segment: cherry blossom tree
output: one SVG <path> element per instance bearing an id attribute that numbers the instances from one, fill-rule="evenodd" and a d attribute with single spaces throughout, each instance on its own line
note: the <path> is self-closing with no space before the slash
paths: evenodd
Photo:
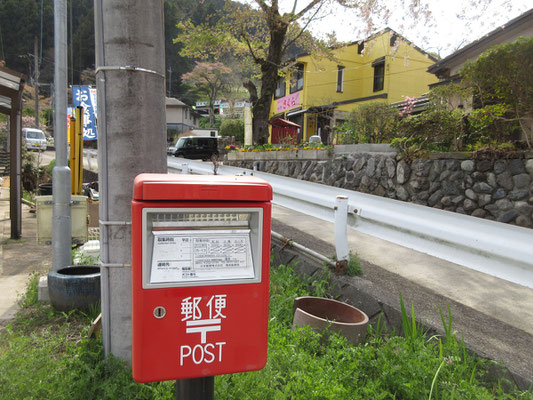
<path id="1" fill-rule="evenodd" d="M 183 82 L 194 85 L 197 91 L 203 94 L 208 98 L 209 104 L 209 117 L 210 127 L 213 127 L 214 109 L 214 103 L 217 97 L 217 93 L 229 83 L 229 79 L 232 73 L 231 69 L 220 62 L 211 63 L 209 62 L 196 62 L 196 65 L 192 71 L 182 75 Z"/>

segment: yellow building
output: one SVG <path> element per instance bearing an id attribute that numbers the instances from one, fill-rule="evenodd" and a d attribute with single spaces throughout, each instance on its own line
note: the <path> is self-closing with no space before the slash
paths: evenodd
<path id="1" fill-rule="evenodd" d="M 428 67 L 435 63 L 436 59 L 388 28 L 361 42 L 356 42 L 332 51 L 334 59 L 307 55 L 297 58 L 291 71 L 278 81 L 270 112 L 270 121 L 286 120 L 301 127 L 298 131 L 298 142 L 308 140 L 311 135 L 320 135 L 324 143 L 331 143 L 332 137 L 331 132 L 333 127 L 341 124 L 349 117 L 349 113 L 362 103 L 374 101 L 381 101 L 389 104 L 404 101 L 406 96 L 417 97 L 427 92 L 429 85 L 437 82 L 437 77 L 427 72 Z M 279 143 L 286 131 L 277 127 L 271 129 L 271 143 Z"/>

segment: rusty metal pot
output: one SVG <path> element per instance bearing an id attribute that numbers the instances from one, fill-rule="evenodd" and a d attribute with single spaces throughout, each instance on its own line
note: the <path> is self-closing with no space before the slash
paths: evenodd
<path id="1" fill-rule="evenodd" d="M 325 298 L 307 296 L 295 298 L 293 308 L 294 312 L 293 323 L 293 328 L 298 327 L 309 326 L 316 331 L 321 332 L 327 329 L 337 332 L 346 338 L 352 344 L 357 345 L 363 342 L 366 336 L 369 319 L 367 315 L 362 311 L 348 304 L 334 300 Z"/>

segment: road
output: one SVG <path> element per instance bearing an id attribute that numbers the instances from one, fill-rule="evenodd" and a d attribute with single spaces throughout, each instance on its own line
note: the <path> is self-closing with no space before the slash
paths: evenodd
<path id="1" fill-rule="evenodd" d="M 33 158 L 35 162 L 38 162 L 39 167 L 43 167 L 48 166 L 51 161 L 56 158 L 55 150 L 47 150 L 43 152 L 37 151 L 28 151 L 28 155 L 29 153 Z"/>
<path id="2" fill-rule="evenodd" d="M 56 158 L 56 154 L 55 150 L 47 150 L 43 152 L 31 152 L 32 156 L 38 161 L 40 167 L 48 166 L 51 161 Z M 92 170 L 97 172 L 97 167 L 96 150 L 84 150 L 84 157 L 83 162 L 84 164 L 84 168 Z M 89 154 L 93 155 L 91 158 L 91 162 L 89 165 Z"/>
<path id="3" fill-rule="evenodd" d="M 40 164 L 42 166 L 47 166 L 52 160 L 56 158 L 56 155 L 55 150 L 47 150 L 43 152 L 42 152 L 40 156 L 41 161 Z"/>

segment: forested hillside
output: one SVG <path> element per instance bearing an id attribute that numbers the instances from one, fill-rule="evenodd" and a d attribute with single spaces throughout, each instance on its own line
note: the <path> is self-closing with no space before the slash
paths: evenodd
<path id="1" fill-rule="evenodd" d="M 34 63 L 35 41 L 37 41 L 37 53 L 39 60 L 39 80 L 42 94 L 47 95 L 50 88 L 45 85 L 53 80 L 53 64 L 54 60 L 53 49 L 53 0 L 0 0 L 0 60 L 4 60 L 6 67 L 26 74 L 32 84 L 34 75 Z M 194 64 L 191 60 L 178 55 L 181 45 L 172 43 L 177 35 L 176 23 L 190 19 L 195 25 L 209 20 L 215 22 L 224 9 L 224 0 L 165 0 L 165 26 L 167 93 L 174 97 L 179 97 L 190 102 L 194 99 L 186 99 L 186 89 L 181 83 L 181 75 L 192 70 Z M 68 34 L 68 84 L 94 84 L 94 67 L 95 61 L 93 0 L 67 0 Z"/>

